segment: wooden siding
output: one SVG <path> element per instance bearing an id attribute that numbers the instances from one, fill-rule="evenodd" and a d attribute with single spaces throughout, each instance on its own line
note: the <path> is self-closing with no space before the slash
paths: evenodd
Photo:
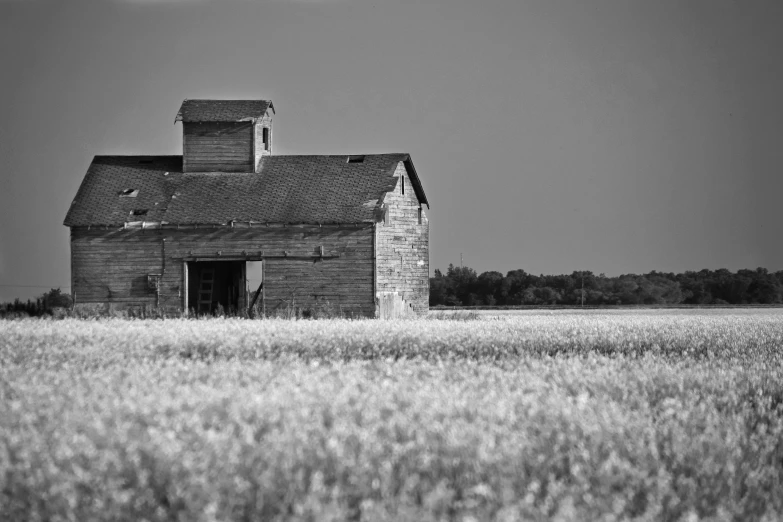
<path id="1" fill-rule="evenodd" d="M 171 311 L 181 311 L 185 292 L 184 258 L 215 258 L 219 250 L 225 258 L 234 258 L 244 251 L 252 256 L 265 255 L 265 301 L 267 313 L 284 309 L 291 303 L 300 308 L 312 310 L 329 306 L 350 316 L 375 316 L 375 303 L 373 292 L 373 225 L 367 224 L 360 226 L 272 226 L 268 227 L 199 229 L 109 229 L 71 229 L 72 268 L 72 286 L 77 305 L 104 304 L 114 309 L 156 304 L 156 291 L 147 286 L 147 274 L 163 274 L 160 286 L 160 305 Z M 296 257 L 319 255 L 322 247 L 325 259 Z"/>
<path id="2" fill-rule="evenodd" d="M 254 172 L 253 142 L 254 134 L 252 122 L 208 122 L 202 123 L 184 122 L 183 127 L 183 172 Z"/>
<path id="3" fill-rule="evenodd" d="M 414 191 L 403 162 L 399 162 L 395 172 L 398 181 L 394 191 L 386 193 L 383 202 L 386 207 L 386 220 L 377 224 L 376 233 L 376 291 L 379 296 L 385 293 L 396 293 L 408 303 L 413 304 L 413 310 L 418 314 L 425 314 L 429 309 L 429 224 L 426 214 L 421 209 L 422 223 L 419 225 L 419 214 L 421 206 Z M 401 189 L 404 182 L 404 195 Z"/>

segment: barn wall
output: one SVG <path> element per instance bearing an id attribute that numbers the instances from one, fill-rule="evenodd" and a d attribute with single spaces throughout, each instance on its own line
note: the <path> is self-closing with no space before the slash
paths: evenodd
<path id="1" fill-rule="evenodd" d="M 254 165 L 253 146 L 254 132 L 252 122 L 207 122 L 203 123 L 183 122 L 183 172 L 254 172 Z"/>
<path id="2" fill-rule="evenodd" d="M 147 286 L 147 274 L 160 273 L 162 266 L 162 250 L 160 236 L 150 232 L 131 231 L 71 229 L 72 294 L 79 305 L 88 304 L 109 303 L 123 309 L 126 305 L 155 306 L 155 292 Z"/>
<path id="3" fill-rule="evenodd" d="M 375 305 L 373 291 L 373 226 L 369 224 L 360 227 L 306 226 L 197 229 L 131 229 L 125 230 L 71 229 L 72 285 L 77 305 L 110 303 L 112 308 L 123 309 L 132 306 L 155 305 L 156 291 L 147 287 L 147 274 L 163 273 L 163 252 L 165 248 L 165 271 L 161 283 L 160 305 L 171 311 L 181 310 L 184 292 L 183 257 L 215 256 L 218 250 L 225 257 L 237 255 L 244 251 L 252 255 L 281 256 L 288 252 L 289 258 L 267 258 L 265 269 L 265 299 L 267 312 L 282 310 L 291 303 L 304 309 L 330 306 L 350 316 L 375 316 Z M 341 256 L 333 259 L 298 259 L 294 257 L 319 253 L 322 245 L 324 256 Z"/>
<path id="4" fill-rule="evenodd" d="M 387 206 L 389 215 L 388 222 L 378 222 L 376 243 L 377 253 L 377 292 L 397 292 L 407 303 L 411 303 L 415 312 L 419 314 L 427 313 L 429 306 L 429 225 L 427 216 L 422 209 L 422 224 L 418 223 L 420 205 L 403 163 L 399 162 L 394 174 L 398 179 L 395 190 L 386 194 L 383 203 Z M 405 189 L 403 195 L 402 188 L 403 181 Z"/>

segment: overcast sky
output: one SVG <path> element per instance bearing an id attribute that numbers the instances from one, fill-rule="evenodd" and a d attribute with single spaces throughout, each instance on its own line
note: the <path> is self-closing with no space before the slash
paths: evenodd
<path id="1" fill-rule="evenodd" d="M 183 98 L 261 98 L 273 100 L 276 108 L 275 154 L 410 153 L 431 204 L 431 269 L 461 261 L 479 271 L 522 268 L 536 274 L 588 270 L 610 274 L 756 267 L 783 270 L 782 201 L 783 187 L 783 2 L 776 0 L 532 0 L 165 0 L 0 0 L 0 286 L 0 300 L 41 294 L 46 288 L 19 288 L 6 285 L 69 286 L 69 234 L 62 221 L 94 154 L 181 154 L 181 126 L 173 120 Z"/>

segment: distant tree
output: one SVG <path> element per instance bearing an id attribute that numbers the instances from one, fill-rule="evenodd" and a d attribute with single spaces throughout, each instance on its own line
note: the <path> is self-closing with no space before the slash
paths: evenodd
<path id="1" fill-rule="evenodd" d="M 60 287 L 56 289 L 52 289 L 42 295 L 40 299 L 43 303 L 44 310 L 48 311 L 58 307 L 65 308 L 70 308 L 73 302 L 72 298 L 69 294 L 61 292 Z"/>
<path id="2" fill-rule="evenodd" d="M 706 304 L 711 302 L 713 298 L 708 285 L 704 279 L 702 272 L 685 272 L 684 274 L 680 274 L 677 278 L 682 288 L 684 303 L 691 304 Z"/>
<path id="3" fill-rule="evenodd" d="M 525 289 L 521 293 L 517 294 L 519 297 L 515 304 L 522 304 L 531 305 L 540 304 L 540 301 L 536 294 L 537 288 L 531 285 Z"/>
<path id="4" fill-rule="evenodd" d="M 430 279 L 430 293 L 429 302 L 430 306 L 446 305 L 449 297 L 453 292 L 453 284 L 449 278 L 443 276 L 440 270 L 436 268 L 434 277 Z"/>
<path id="5" fill-rule="evenodd" d="M 469 294 L 476 293 L 478 277 L 474 269 L 467 267 L 455 267 L 451 263 L 447 270 L 447 277 L 453 282 L 454 288 L 454 293 L 461 304 L 466 305 L 472 300 Z"/>
<path id="6" fill-rule="evenodd" d="M 592 296 L 594 302 L 597 295 L 602 295 L 602 292 L 595 292 L 599 284 L 595 275 L 590 271 L 573 271 L 570 277 L 572 281 L 570 296 L 570 301 L 574 304 L 581 304 L 584 289 L 585 304 L 601 304 L 599 303 L 590 303 L 590 299 L 591 291 L 593 291 Z"/>
<path id="7" fill-rule="evenodd" d="M 536 304 L 549 305 L 553 305 L 558 303 L 561 298 L 561 294 L 554 289 L 548 286 L 541 288 L 537 288 L 534 292 L 536 299 Z"/>
<path id="8" fill-rule="evenodd" d="M 492 271 L 484 272 L 478 276 L 476 288 L 477 288 L 477 293 L 484 301 L 488 305 L 495 305 L 502 297 L 503 285 L 503 276 L 500 272 Z"/>
<path id="9" fill-rule="evenodd" d="M 12 302 L 4 303 L 0 303 L 0 311 L 4 315 L 27 316 L 36 317 L 48 314 L 55 308 L 60 307 L 67 308 L 72 306 L 72 299 L 70 295 L 63 292 L 59 289 L 52 289 L 34 300 L 29 299 L 24 302 L 17 298 Z"/>
<path id="10" fill-rule="evenodd" d="M 647 274 L 646 278 L 651 284 L 651 294 L 655 301 L 660 304 L 676 304 L 682 302 L 683 298 L 683 293 L 679 282 L 668 278 L 662 275 Z"/>
<path id="11" fill-rule="evenodd" d="M 754 271 L 748 271 L 751 282 L 747 290 L 749 301 L 764 304 L 771 304 L 783 302 L 783 282 L 779 280 L 774 274 L 769 274 L 766 268 L 758 268 Z"/>
<path id="12" fill-rule="evenodd" d="M 507 305 L 528 304 L 524 302 L 524 291 L 531 286 L 535 287 L 535 276 L 528 275 L 523 269 L 509 271 L 501 284 L 501 303 Z"/>

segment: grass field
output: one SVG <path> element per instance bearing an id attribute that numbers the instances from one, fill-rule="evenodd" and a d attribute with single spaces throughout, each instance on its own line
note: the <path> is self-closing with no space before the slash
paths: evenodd
<path id="1" fill-rule="evenodd" d="M 783 310 L 529 312 L 480 317 L 475 320 L 358 321 L 124 320 L 0 321 L 0 520 L 464 520 L 780 520 L 783 512 Z"/>

